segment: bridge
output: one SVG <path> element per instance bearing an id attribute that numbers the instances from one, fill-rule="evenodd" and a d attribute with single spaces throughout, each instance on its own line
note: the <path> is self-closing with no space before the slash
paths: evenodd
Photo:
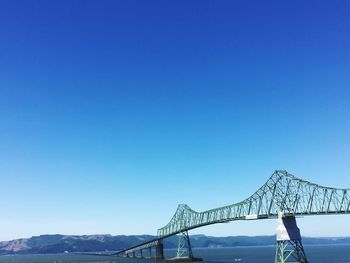
<path id="1" fill-rule="evenodd" d="M 196 260 L 192 252 L 188 231 L 197 228 L 213 224 L 239 220 L 254 220 L 278 218 L 277 233 L 277 243 L 275 263 L 295 262 L 308 263 L 301 240 L 300 231 L 296 223 L 296 216 L 322 215 L 337 214 L 350 214 L 350 189 L 341 189 L 330 187 L 321 186 L 301 179 L 283 170 L 276 170 L 263 186 L 249 197 L 241 202 L 201 212 L 195 211 L 185 204 L 180 204 L 177 209 L 174 215 L 168 223 L 157 231 L 157 238 L 127 249 L 121 250 L 113 255 L 131 257 L 144 257 L 143 251 L 148 249 L 148 256 L 153 257 L 152 248 L 155 248 L 155 257 L 158 261 L 164 259 L 163 246 L 162 240 L 173 235 L 178 235 L 178 245 L 176 258 L 173 260 L 183 260 L 192 261 Z"/>

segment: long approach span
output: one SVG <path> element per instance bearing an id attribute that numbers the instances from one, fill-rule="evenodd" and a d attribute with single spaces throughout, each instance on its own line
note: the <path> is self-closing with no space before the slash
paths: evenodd
<path id="1" fill-rule="evenodd" d="M 284 170 L 276 170 L 263 186 L 249 197 L 241 202 L 201 212 L 197 212 L 193 210 L 186 204 L 180 204 L 169 223 L 157 231 L 157 238 L 136 246 L 117 252 L 118 255 L 123 254 L 127 255 L 136 251 L 148 248 L 161 244 L 161 239 L 178 234 L 182 234 L 192 229 L 212 224 L 221 223 L 238 220 L 254 220 L 272 218 L 277 218 L 279 214 L 292 217 L 299 216 L 337 214 L 350 214 L 350 189 L 343 189 L 321 186 L 298 178 Z"/>

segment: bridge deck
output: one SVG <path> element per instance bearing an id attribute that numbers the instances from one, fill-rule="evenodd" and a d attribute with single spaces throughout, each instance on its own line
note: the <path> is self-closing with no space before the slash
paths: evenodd
<path id="1" fill-rule="evenodd" d="M 150 240 L 140 244 L 124 249 L 119 251 L 112 254 L 110 255 L 118 255 L 132 253 L 139 250 L 144 249 L 158 245 L 160 239 L 156 238 L 151 240 Z"/>

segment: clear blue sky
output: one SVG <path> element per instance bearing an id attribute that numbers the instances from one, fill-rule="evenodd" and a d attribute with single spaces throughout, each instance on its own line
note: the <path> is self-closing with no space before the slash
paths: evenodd
<path id="1" fill-rule="evenodd" d="M 109 233 L 114 234 L 153 234 L 170 220 L 178 203 L 186 203 L 198 211 L 241 201 L 261 186 L 275 169 L 284 169 L 306 180 L 335 187 L 350 187 L 350 1 L 240 1 L 5 1 L 0 2 L 0 162 L 1 196 L 0 240 L 50 233 L 73 234 Z M 312 236 L 331 236 L 350 235 L 350 217 L 314 217 L 299 219 L 302 234 Z M 236 222 L 202 228 L 193 232 L 213 235 L 274 234 L 276 221 Z"/>

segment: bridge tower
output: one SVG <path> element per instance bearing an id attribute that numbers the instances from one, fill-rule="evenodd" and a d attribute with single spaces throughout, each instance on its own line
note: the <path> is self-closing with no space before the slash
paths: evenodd
<path id="1" fill-rule="evenodd" d="M 187 256 L 188 256 L 188 258 L 192 259 L 194 258 L 193 255 L 189 237 L 188 235 L 188 231 L 183 231 L 178 234 L 178 246 L 177 251 L 176 258 L 181 258 Z"/>
<path id="2" fill-rule="evenodd" d="M 299 228 L 297 227 L 296 220 L 294 215 L 285 215 L 280 211 L 278 215 L 277 236 L 277 243 L 276 252 L 275 263 L 309 263 L 306 257 L 303 246 L 301 241 L 301 237 Z"/>

